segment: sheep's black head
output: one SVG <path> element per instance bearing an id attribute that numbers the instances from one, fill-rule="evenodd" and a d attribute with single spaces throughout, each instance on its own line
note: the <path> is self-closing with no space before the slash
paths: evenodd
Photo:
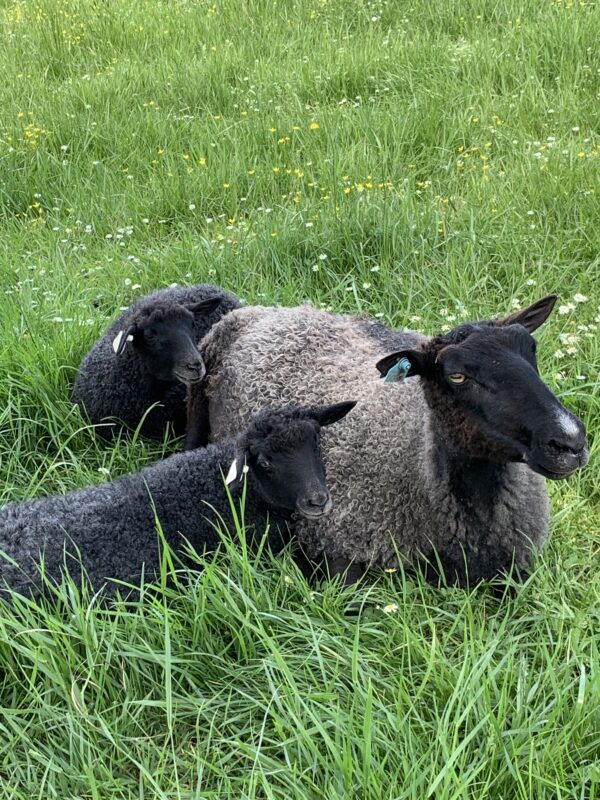
<path id="1" fill-rule="evenodd" d="M 422 376 L 425 395 L 431 408 L 437 412 L 446 439 L 471 455 L 482 456 L 502 461 L 523 461 L 539 474 L 555 479 L 566 477 L 587 463 L 588 451 L 584 427 L 581 421 L 564 407 L 539 376 L 536 359 L 536 343 L 531 335 L 550 315 L 557 298 L 552 295 L 503 319 L 461 325 L 447 333 L 436 336 L 419 350 L 399 351 L 380 360 L 376 365 L 382 376 L 399 377 Z"/>
<path id="2" fill-rule="evenodd" d="M 236 444 L 236 456 L 227 477 L 227 483 L 232 489 L 240 487 L 245 469 L 249 471 L 266 505 L 272 508 L 287 511 L 296 511 L 306 518 L 315 519 L 329 512 L 332 506 L 331 498 L 325 480 L 325 472 L 319 445 L 320 428 L 342 419 L 357 403 L 353 401 L 326 406 L 312 407 L 288 406 L 264 409 L 253 418 L 245 432 L 240 435 Z"/>
<path id="3" fill-rule="evenodd" d="M 141 357 L 148 372 L 158 380 L 169 382 L 196 383 L 204 377 L 206 370 L 197 346 L 194 333 L 194 322 L 196 318 L 210 314 L 221 302 L 221 297 L 215 297 L 193 304 L 186 305 L 164 302 L 158 302 L 138 311 L 127 329 L 119 332 L 112 345 L 117 357 L 121 356 L 127 347 L 131 347 Z"/>

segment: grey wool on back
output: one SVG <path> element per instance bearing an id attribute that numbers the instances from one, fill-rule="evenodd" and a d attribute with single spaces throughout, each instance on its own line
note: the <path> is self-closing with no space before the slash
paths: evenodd
<path id="1" fill-rule="evenodd" d="M 83 359 L 76 377 L 71 400 L 80 405 L 90 421 L 97 426 L 97 433 L 110 440 L 123 429 L 119 422 L 129 429 L 135 429 L 144 418 L 140 433 L 152 438 L 162 438 L 169 423 L 173 425 L 175 433 L 179 435 L 185 431 L 185 405 L 186 385 L 175 379 L 161 380 L 148 369 L 148 362 L 137 347 L 129 345 L 117 356 L 113 345 L 116 335 L 152 312 L 165 318 L 176 305 L 185 306 L 219 296 L 221 303 L 207 314 L 196 314 L 193 319 L 193 335 L 195 344 L 206 334 L 212 325 L 233 309 L 240 307 L 240 301 L 232 294 L 212 285 L 202 284 L 189 287 L 173 287 L 156 291 L 138 300 L 116 320 Z M 154 403 L 160 404 L 146 414 Z"/>
<path id="2" fill-rule="evenodd" d="M 400 559 L 408 565 L 436 560 L 436 550 L 448 578 L 462 583 L 489 578 L 514 566 L 525 572 L 531 565 L 534 551 L 547 539 L 549 507 L 544 479 L 521 463 L 488 464 L 472 461 L 473 474 L 456 483 L 449 454 L 440 448 L 435 431 L 438 421 L 426 402 L 420 377 L 392 385 L 383 383 L 374 365 L 391 350 L 417 347 L 429 340 L 414 331 L 394 332 L 367 318 L 336 315 L 307 306 L 292 308 L 250 307 L 236 310 L 211 329 L 200 346 L 207 371 L 205 381 L 211 440 L 220 441 L 240 430 L 256 410 L 271 402 L 324 403 L 343 396 L 358 399 L 358 405 L 345 424 L 323 431 L 322 449 L 335 511 L 328 518 L 315 522 L 304 519 L 294 523 L 294 531 L 309 556 L 315 559 L 324 554 L 337 563 L 394 568 Z M 191 386 L 190 409 L 200 388 Z"/>

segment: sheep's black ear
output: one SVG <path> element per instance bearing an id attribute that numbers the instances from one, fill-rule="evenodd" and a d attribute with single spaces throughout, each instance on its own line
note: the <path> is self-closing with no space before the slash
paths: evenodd
<path id="1" fill-rule="evenodd" d="M 216 296 L 194 303 L 184 305 L 188 310 L 195 314 L 209 314 L 221 304 L 222 300 L 221 296 Z"/>
<path id="2" fill-rule="evenodd" d="M 114 339 L 112 345 L 114 351 L 117 356 L 120 356 L 123 352 L 128 343 L 132 341 L 137 331 L 137 325 L 130 325 L 125 331 L 121 330 Z"/>
<path id="3" fill-rule="evenodd" d="M 520 324 L 532 333 L 536 330 L 546 321 L 553 309 L 558 296 L 551 294 L 539 300 L 533 304 L 510 315 L 498 321 L 500 325 Z"/>
<path id="4" fill-rule="evenodd" d="M 427 355 L 422 351 L 411 349 L 394 352 L 380 360 L 375 365 L 381 376 L 388 382 L 392 382 L 399 381 L 406 377 L 424 374 L 427 362 Z"/>
<path id="5" fill-rule="evenodd" d="M 323 406 L 311 409 L 310 415 L 318 422 L 321 427 L 330 425 L 340 420 L 348 414 L 356 405 L 358 401 L 347 401 L 331 405 Z"/>

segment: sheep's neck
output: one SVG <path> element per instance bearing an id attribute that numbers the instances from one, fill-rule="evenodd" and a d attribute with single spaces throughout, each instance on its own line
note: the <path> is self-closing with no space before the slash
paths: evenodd
<path id="1" fill-rule="evenodd" d="M 173 386 L 177 384 L 177 381 L 167 381 L 157 378 L 150 373 L 147 373 L 147 378 L 149 390 L 155 398 L 162 398 Z"/>
<path id="2" fill-rule="evenodd" d="M 450 397 L 434 386 L 424 391 L 431 413 L 424 423 L 428 428 L 428 436 L 431 446 L 426 449 L 434 461 L 434 474 L 445 481 L 460 506 L 466 509 L 491 510 L 503 482 L 503 478 L 508 466 L 508 454 L 502 451 L 502 447 L 486 437 L 452 401 Z"/>

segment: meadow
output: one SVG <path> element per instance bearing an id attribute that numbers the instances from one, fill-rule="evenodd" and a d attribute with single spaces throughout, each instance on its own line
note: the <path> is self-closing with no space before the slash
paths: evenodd
<path id="1" fill-rule="evenodd" d="M 369 312 L 389 325 L 435 332 L 462 320 L 501 314 L 555 291 L 558 309 L 539 335 L 539 369 L 553 390 L 588 426 L 592 457 L 584 472 L 549 487 L 553 506 L 552 538 L 527 584 L 502 590 L 435 588 L 400 573 L 371 575 L 358 589 L 346 590 L 333 581 L 311 587 L 297 572 L 290 553 L 279 559 L 248 553 L 234 530 L 221 555 L 185 584 L 107 609 L 72 582 L 43 604 L 20 600 L 0 607 L 0 798 L 36 798 L 236 798 L 264 800 L 459 800 L 592 800 L 600 796 L 600 471 L 598 463 L 600 341 L 600 8 L 588 0 L 463 0 L 442 2 L 375 0 L 4 0 L 0 4 L 0 468 L 0 502 L 60 492 L 114 478 L 180 449 L 181 441 L 102 443 L 68 401 L 77 364 L 111 318 L 137 296 L 172 283 L 215 282 L 251 303 L 296 305 L 307 300 L 339 312 Z"/>

